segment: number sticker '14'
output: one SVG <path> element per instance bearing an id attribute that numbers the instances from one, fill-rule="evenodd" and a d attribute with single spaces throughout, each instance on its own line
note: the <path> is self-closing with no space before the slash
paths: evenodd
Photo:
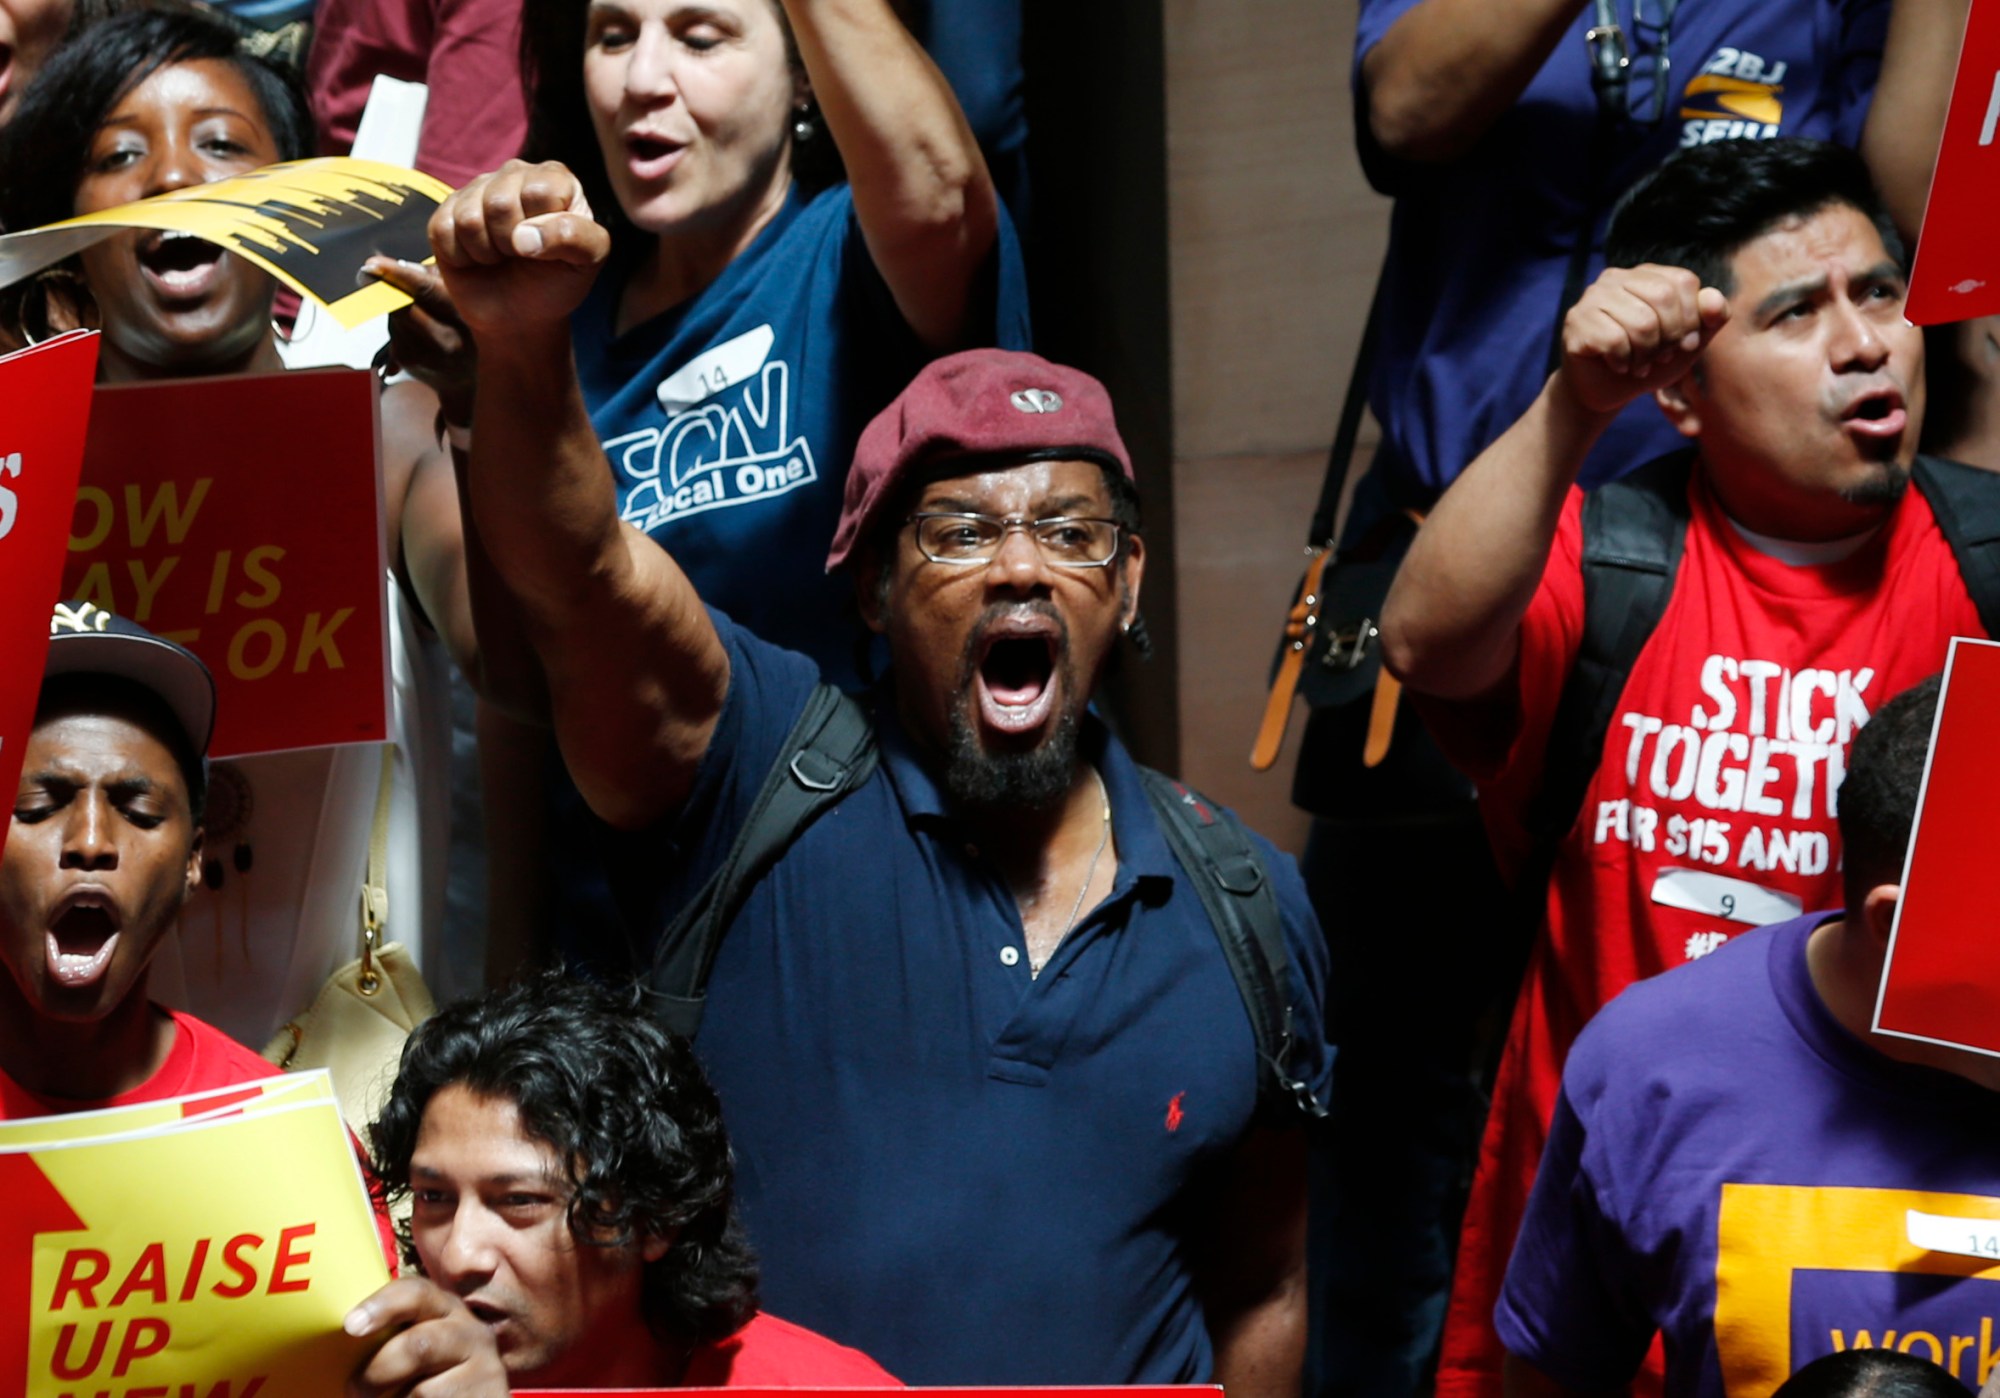
<path id="1" fill-rule="evenodd" d="M 2000 1261 L 2000 1219 L 1970 1218 L 1930 1214 L 1915 1210 L 1906 1210 L 1906 1224 L 1908 1241 L 1922 1250 Z"/>

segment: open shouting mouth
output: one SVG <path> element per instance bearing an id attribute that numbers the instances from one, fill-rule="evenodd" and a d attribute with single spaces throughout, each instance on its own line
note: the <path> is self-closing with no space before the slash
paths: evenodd
<path id="1" fill-rule="evenodd" d="M 184 232 L 163 231 L 143 237 L 137 246 L 136 255 L 141 271 L 147 282 L 164 301 L 194 300 L 208 294 L 220 279 L 226 254 L 223 248 Z"/>
<path id="2" fill-rule="evenodd" d="M 644 181 L 662 178 L 676 166 L 686 147 L 685 143 L 652 132 L 635 131 L 626 133 L 624 139 L 628 169 L 634 178 Z"/>
<path id="3" fill-rule="evenodd" d="M 44 939 L 49 973 L 55 984 L 72 988 L 87 986 L 103 978 L 120 940 L 122 919 L 116 902 L 102 889 L 85 888 L 71 891 L 57 905 Z"/>
<path id="4" fill-rule="evenodd" d="M 1907 426 L 1907 411 L 1902 394 L 1892 386 L 1866 390 L 1851 399 L 1840 414 L 1841 429 L 1864 439 L 1892 439 L 1900 436 Z"/>
<path id="5" fill-rule="evenodd" d="M 1052 613 L 1034 609 L 1013 609 L 974 632 L 975 659 L 974 683 L 980 717 L 987 728 L 1006 735 L 1019 735 L 1042 727 L 1058 707 L 1062 682 L 1060 662 L 1068 643 L 1060 622 Z"/>

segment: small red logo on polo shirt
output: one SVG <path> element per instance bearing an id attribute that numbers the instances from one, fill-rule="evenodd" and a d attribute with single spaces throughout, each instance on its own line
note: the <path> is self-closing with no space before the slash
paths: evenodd
<path id="1" fill-rule="evenodd" d="M 1184 1119 L 1183 1103 L 1186 1093 L 1182 1092 L 1174 1095 L 1168 1104 L 1165 1120 L 1166 1129 L 1170 1132 L 1177 1132 Z"/>

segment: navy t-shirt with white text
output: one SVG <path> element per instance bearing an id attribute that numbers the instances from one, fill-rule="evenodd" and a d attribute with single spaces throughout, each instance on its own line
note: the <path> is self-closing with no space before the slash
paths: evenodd
<path id="1" fill-rule="evenodd" d="M 621 517 L 662 543 L 708 603 L 767 640 L 811 655 L 831 681 L 852 686 L 858 623 L 847 577 L 828 577 L 824 568 L 855 443 L 865 425 L 901 391 L 932 354 L 909 329 L 869 254 L 845 183 L 808 196 L 795 187 L 776 216 L 712 284 L 690 300 L 616 336 L 616 307 L 629 267 L 609 266 L 572 321 L 578 375 L 589 411 L 616 478 Z M 965 342 L 1025 350 L 1030 341 L 1025 278 L 1015 237 L 1003 214 L 998 244 L 974 304 L 991 309 L 970 327 Z"/>

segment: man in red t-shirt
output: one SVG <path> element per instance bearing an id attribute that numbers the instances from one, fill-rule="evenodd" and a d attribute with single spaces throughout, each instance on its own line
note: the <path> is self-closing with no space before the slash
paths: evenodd
<path id="1" fill-rule="evenodd" d="M 657 1028 L 633 987 L 620 992 L 551 976 L 448 1007 L 412 1035 L 381 1117 L 370 1127 L 378 1174 L 391 1195 L 411 1198 L 405 1257 L 423 1274 L 395 1282 L 355 1309 L 346 1328 L 358 1335 L 391 1332 L 408 1319 L 464 1309 L 484 1324 L 483 1352 L 497 1355 L 514 1389 L 721 1387 L 892 1387 L 898 1383 L 864 1354 L 757 1310 L 757 1267 L 736 1219 L 730 1154 L 719 1103 L 686 1042 Z M 369 1391 L 398 1392 L 417 1375 L 444 1372 L 438 1351 L 390 1339 L 359 1377 Z"/>
<path id="2" fill-rule="evenodd" d="M 150 960 L 199 878 L 205 753 L 216 703 L 207 667 L 191 653 L 89 603 L 66 603 L 55 608 L 45 672 L 0 869 L 0 1120 L 153 1101 L 270 1076 L 276 1068 L 206 1024 L 152 1003 L 146 994 Z"/>
<path id="3" fill-rule="evenodd" d="M 1686 539 L 1664 614 L 1631 665 L 1580 810 L 1557 846 L 1542 926 L 1513 1019 L 1465 1223 L 1438 1381 L 1440 1398 L 1497 1394 L 1503 1383 L 1491 1312 L 1539 1159 L 1567 1050 L 1589 1016 L 1627 984 L 1705 954 L 1739 931 L 1838 902 L 1841 862 L 1834 811 L 1848 743 L 1874 707 L 1941 667 L 1950 636 L 1985 634 L 1949 546 L 1924 495 L 1907 488 L 1925 403 L 1921 335 L 1903 317 L 1903 253 L 1858 156 L 1820 142 L 1730 141 L 1682 151 L 1633 188 L 1609 228 L 1606 271 L 1565 317 L 1562 361 L 1528 412 L 1463 473 L 1422 528 L 1383 610 L 1385 661 L 1413 689 L 1447 749 L 1479 782 L 1495 844 L 1517 871 L 1530 854 L 1524 818 L 1545 768 L 1557 703 L 1578 657 L 1585 616 L 1578 465 L 1613 414 L 1648 393 L 1693 446 Z M 1509 1388 L 1525 1393 L 1547 1381 L 1510 1363 Z"/>
<path id="4" fill-rule="evenodd" d="M 151 1002 L 147 993 L 149 962 L 199 878 L 206 753 L 217 702 L 211 674 L 194 654 L 88 602 L 56 606 L 45 668 L 0 869 L 0 1121 L 158 1101 L 273 1076 L 277 1068 L 206 1023 Z M 418 1342 L 434 1355 L 474 1354 L 484 1331 L 454 1302 L 411 1311 L 405 1320 L 426 1324 Z"/>

